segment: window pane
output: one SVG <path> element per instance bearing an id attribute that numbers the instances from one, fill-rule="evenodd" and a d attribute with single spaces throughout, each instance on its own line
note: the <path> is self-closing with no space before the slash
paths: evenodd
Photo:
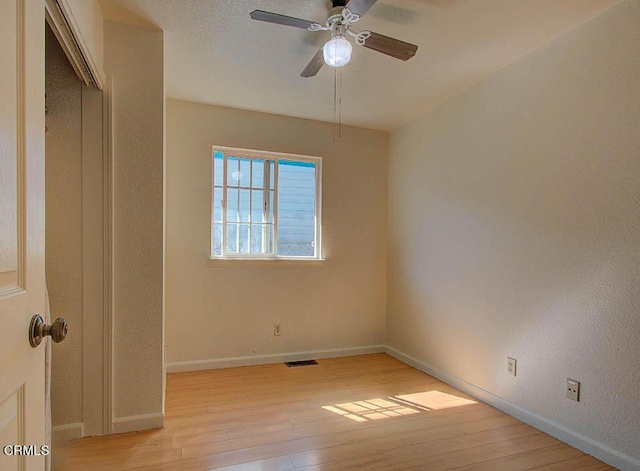
<path id="1" fill-rule="evenodd" d="M 264 210 L 263 212 L 264 204 L 264 190 L 251 190 L 251 201 L 252 205 L 251 212 L 251 222 L 256 223 L 260 223 L 264 222 L 263 219 Z"/>
<path id="2" fill-rule="evenodd" d="M 213 256 L 222 256 L 222 224 L 218 223 L 214 223 L 213 228 Z"/>
<path id="3" fill-rule="evenodd" d="M 250 190 L 241 189 L 239 192 L 239 212 L 240 222 L 249 222 L 250 206 Z"/>
<path id="4" fill-rule="evenodd" d="M 254 188 L 264 188 L 264 160 L 252 160 L 252 179 L 251 186 Z"/>
<path id="5" fill-rule="evenodd" d="M 214 152 L 214 186 L 223 186 L 224 159 L 223 153 L 219 152 Z"/>
<path id="6" fill-rule="evenodd" d="M 222 196 L 223 192 L 222 188 L 214 188 L 213 203 L 212 201 L 213 207 L 213 214 L 214 222 L 222 222 Z"/>
<path id="7" fill-rule="evenodd" d="M 213 156 L 212 223 L 211 251 L 214 256 L 235 255 L 275 255 L 277 245 L 277 256 L 310 257 L 316 256 L 316 187 L 317 165 L 312 162 L 250 158 L 241 152 L 229 155 L 224 151 L 214 151 Z M 276 244 L 276 231 L 278 239 Z"/>
<path id="8" fill-rule="evenodd" d="M 251 163 L 250 159 L 245 158 L 240 160 L 240 168 L 239 181 L 239 185 L 243 187 L 250 187 L 251 167 Z"/>
<path id="9" fill-rule="evenodd" d="M 280 161 L 278 169 L 278 256 L 304 256 L 311 257 L 315 255 L 315 221 L 316 167 L 315 163 L 303 162 Z"/>
<path id="10" fill-rule="evenodd" d="M 239 253 L 249 253 L 250 246 L 249 233 L 249 224 L 243 224 L 239 226 Z"/>
<path id="11" fill-rule="evenodd" d="M 227 185 L 230 186 L 236 187 L 238 186 L 241 174 L 240 173 L 240 160 L 236 157 L 227 157 Z"/>
<path id="12" fill-rule="evenodd" d="M 227 224 L 227 230 L 226 251 L 229 253 L 238 253 L 238 224 Z"/>
<path id="13" fill-rule="evenodd" d="M 263 239 L 265 231 L 264 225 L 260 224 L 252 224 L 251 229 L 251 254 L 258 254 L 263 253 Z"/>
<path id="14" fill-rule="evenodd" d="M 227 199 L 226 203 L 227 211 L 227 222 L 239 222 L 239 216 L 238 212 L 239 208 L 238 205 L 239 191 L 236 189 L 227 189 Z"/>

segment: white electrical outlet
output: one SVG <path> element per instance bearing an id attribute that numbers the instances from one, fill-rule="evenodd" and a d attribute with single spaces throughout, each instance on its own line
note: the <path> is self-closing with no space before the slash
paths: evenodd
<path id="1" fill-rule="evenodd" d="M 281 336 L 281 325 L 279 324 L 274 324 L 274 328 L 273 335 L 276 336 Z"/>
<path id="2" fill-rule="evenodd" d="M 579 401 L 580 395 L 580 382 L 567 378 L 567 398 L 575 401 Z"/>
<path id="3" fill-rule="evenodd" d="M 511 375 L 515 377 L 516 376 L 516 372 L 517 360 L 513 358 L 508 357 L 507 360 L 507 372 Z"/>

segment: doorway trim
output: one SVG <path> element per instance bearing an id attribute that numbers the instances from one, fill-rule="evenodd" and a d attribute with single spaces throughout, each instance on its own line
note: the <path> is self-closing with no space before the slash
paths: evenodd
<path id="1" fill-rule="evenodd" d="M 113 393 L 114 375 L 113 363 L 114 355 L 114 349 L 113 345 L 114 331 L 113 315 L 114 297 L 113 289 L 114 283 L 114 253 L 113 248 L 114 242 L 113 179 L 114 174 L 113 167 L 113 108 L 112 104 L 113 90 L 113 80 L 110 80 L 103 91 L 103 188 L 103 307 L 103 424 L 103 434 L 112 434 L 114 419 L 113 407 L 114 399 Z"/>
<path id="2" fill-rule="evenodd" d="M 83 423 L 73 424 L 81 436 L 113 434 L 113 236 L 113 193 L 112 96 L 113 84 L 105 79 L 104 71 L 99 67 L 81 31 L 82 20 L 72 0 L 44 0 L 46 20 L 79 78 L 88 88 L 83 91 L 83 256 Z M 90 116 L 88 129 L 85 129 L 85 113 Z M 100 387 L 89 387 L 92 377 Z M 92 216 L 90 223 L 86 224 L 88 214 Z M 95 92 L 101 90 L 101 99 Z M 91 142 L 85 147 L 85 139 Z"/>

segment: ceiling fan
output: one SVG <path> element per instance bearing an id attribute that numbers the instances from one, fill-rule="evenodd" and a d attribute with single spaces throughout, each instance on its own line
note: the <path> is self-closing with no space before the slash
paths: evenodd
<path id="1" fill-rule="evenodd" d="M 325 25 L 316 22 L 260 10 L 256 10 L 250 13 L 251 19 L 315 31 L 330 31 L 331 39 L 317 52 L 303 71 L 301 77 L 309 78 L 315 76 L 324 64 L 334 67 L 342 67 L 350 61 L 352 49 L 348 36 L 354 38 L 356 44 L 405 61 L 414 56 L 417 50 L 418 46 L 370 31 L 354 32 L 351 27 L 375 4 L 377 0 L 331 0 L 332 6 L 327 19 Z"/>

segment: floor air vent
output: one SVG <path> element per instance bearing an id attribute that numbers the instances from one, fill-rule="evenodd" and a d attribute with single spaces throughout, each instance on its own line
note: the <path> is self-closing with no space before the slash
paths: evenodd
<path id="1" fill-rule="evenodd" d="M 316 365 L 319 363 L 315 360 L 306 360 L 302 361 L 299 361 L 285 362 L 286 367 L 296 367 L 305 366 Z"/>

